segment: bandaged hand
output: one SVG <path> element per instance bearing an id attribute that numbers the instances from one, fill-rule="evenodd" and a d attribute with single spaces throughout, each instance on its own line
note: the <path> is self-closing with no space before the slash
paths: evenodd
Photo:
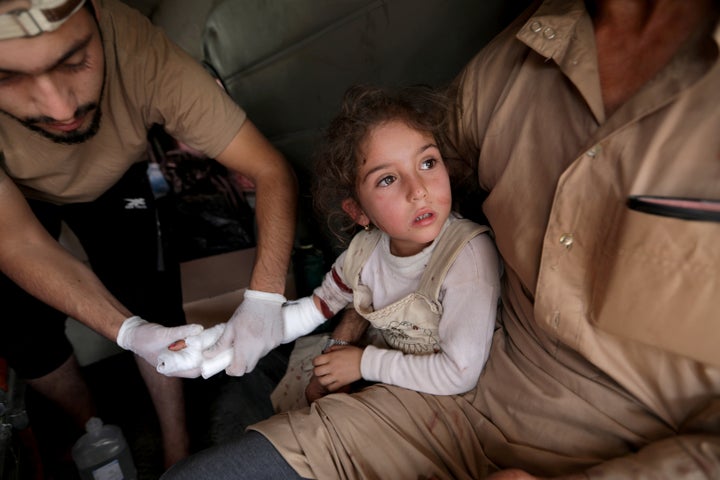
<path id="1" fill-rule="evenodd" d="M 197 334 L 184 339 L 184 348 L 177 350 L 167 350 L 158 356 L 157 371 L 162 374 L 169 376 L 188 378 L 196 378 L 200 376 L 206 379 L 225 369 L 232 362 L 232 349 L 230 348 L 211 358 L 205 358 L 202 352 L 216 343 L 224 331 L 226 324 L 222 323 L 216 325 Z"/>
<path id="2" fill-rule="evenodd" d="M 203 353 L 206 358 L 213 358 L 232 347 L 233 358 L 230 364 L 225 370 L 228 375 L 240 376 L 253 370 L 260 359 L 281 343 L 283 335 L 282 306 L 286 300 L 283 295 L 252 290 L 247 290 L 241 303 L 228 322 L 223 333 L 218 341 Z"/>
<path id="3" fill-rule="evenodd" d="M 322 313 L 317 309 L 312 296 L 308 296 L 295 301 L 287 302 L 282 308 L 283 332 L 282 344 L 288 343 L 296 339 L 313 331 L 326 320 Z"/>
<path id="4" fill-rule="evenodd" d="M 196 324 L 185 325 L 174 327 L 167 327 L 154 323 L 150 323 L 136 315 L 125 320 L 119 330 L 116 341 L 121 348 L 131 351 L 140 356 L 155 368 L 158 356 L 165 351 L 169 345 L 176 341 L 203 332 L 203 326 Z"/>

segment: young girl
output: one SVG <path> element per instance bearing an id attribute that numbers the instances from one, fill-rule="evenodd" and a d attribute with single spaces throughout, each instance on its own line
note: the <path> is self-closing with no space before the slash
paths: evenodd
<path id="1" fill-rule="evenodd" d="M 488 229 L 452 214 L 452 196 L 448 168 L 443 158 L 443 98 L 425 88 L 407 88 L 395 91 L 357 85 L 346 92 L 341 113 L 331 122 L 324 146 L 317 159 L 314 198 L 318 209 L 334 231 L 357 233 L 312 295 L 283 306 L 284 343 L 300 338 L 348 306 L 353 308 L 372 325 L 375 336 L 364 335 L 363 325 L 343 320 L 326 344 L 309 337 L 297 340 L 287 373 L 272 395 L 276 410 L 282 411 L 303 406 L 323 394 L 337 391 L 358 380 L 387 383 L 432 394 L 446 395 L 463 393 L 475 386 L 488 355 L 500 293 L 500 265 Z"/>

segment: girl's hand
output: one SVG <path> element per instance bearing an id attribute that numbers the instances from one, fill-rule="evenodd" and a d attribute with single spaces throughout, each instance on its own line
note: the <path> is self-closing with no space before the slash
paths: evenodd
<path id="1" fill-rule="evenodd" d="M 353 346 L 335 346 L 327 353 L 322 354 L 318 356 L 313 360 L 314 374 L 318 379 L 319 383 L 330 392 L 334 392 L 343 387 L 361 379 L 360 365 L 363 349 Z"/>

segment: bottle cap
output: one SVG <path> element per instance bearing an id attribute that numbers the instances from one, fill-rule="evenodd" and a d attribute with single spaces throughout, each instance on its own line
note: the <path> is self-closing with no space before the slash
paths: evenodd
<path id="1" fill-rule="evenodd" d="M 86 424 L 86 431 L 91 434 L 96 434 L 103 428 L 103 423 L 101 419 L 97 417 L 91 417 Z"/>

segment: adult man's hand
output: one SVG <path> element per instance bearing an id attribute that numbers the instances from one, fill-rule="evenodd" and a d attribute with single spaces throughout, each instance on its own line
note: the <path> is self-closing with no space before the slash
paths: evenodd
<path id="1" fill-rule="evenodd" d="M 171 327 L 165 327 L 155 323 L 151 323 L 137 316 L 133 316 L 124 321 L 117 335 L 117 344 L 124 349 L 132 351 L 144 359 L 154 367 L 156 367 L 158 355 L 166 351 L 169 345 L 178 340 L 193 335 L 199 334 L 203 329 L 202 325 L 194 324 Z"/>
<path id="2" fill-rule="evenodd" d="M 209 359 L 232 347 L 233 351 L 233 359 L 230 365 L 225 370 L 228 375 L 240 376 L 253 370 L 260 359 L 281 343 L 283 336 L 282 305 L 287 301 L 283 295 L 252 290 L 246 290 L 243 301 L 229 320 L 222 335 L 216 344 L 203 353 Z"/>

